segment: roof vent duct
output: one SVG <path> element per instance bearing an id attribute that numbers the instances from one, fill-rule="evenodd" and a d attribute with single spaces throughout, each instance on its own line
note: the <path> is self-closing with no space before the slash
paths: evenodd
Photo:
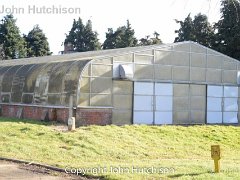
<path id="1" fill-rule="evenodd" d="M 125 79 L 132 80 L 133 78 L 133 69 L 131 65 L 124 64 L 126 65 L 120 64 L 119 67 L 119 74 L 121 79 Z"/>
<path id="2" fill-rule="evenodd" d="M 240 71 L 238 71 L 237 76 L 237 84 L 240 85 Z"/>

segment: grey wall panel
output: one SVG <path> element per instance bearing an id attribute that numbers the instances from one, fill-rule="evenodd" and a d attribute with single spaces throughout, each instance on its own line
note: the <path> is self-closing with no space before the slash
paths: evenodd
<path id="1" fill-rule="evenodd" d="M 185 97 L 174 97 L 173 102 L 173 110 L 176 111 L 181 111 L 183 110 L 188 111 L 189 109 L 189 97 L 187 96 Z"/>
<path id="2" fill-rule="evenodd" d="M 173 67 L 169 66 L 155 65 L 154 68 L 155 75 L 155 79 L 160 80 L 172 80 L 172 68 Z"/>
<path id="3" fill-rule="evenodd" d="M 205 68 L 206 66 L 206 55 L 204 54 L 199 54 L 191 53 L 191 66 L 194 67 L 200 67 Z"/>
<path id="4" fill-rule="evenodd" d="M 222 74 L 221 70 L 211 69 L 207 69 L 206 76 L 206 82 L 209 83 L 220 84 L 222 81 Z"/>
<path id="5" fill-rule="evenodd" d="M 189 85 L 187 84 L 174 84 L 173 87 L 173 93 L 174 97 L 178 97 L 187 96 L 189 95 Z"/>
<path id="6" fill-rule="evenodd" d="M 90 106 L 90 94 L 88 93 L 81 93 L 80 100 L 79 99 L 79 104 L 77 105 L 82 106 Z"/>
<path id="7" fill-rule="evenodd" d="M 81 79 L 81 85 L 80 83 L 81 89 L 81 93 L 90 93 L 90 82 L 91 84 L 90 78 L 84 77 Z"/>
<path id="8" fill-rule="evenodd" d="M 146 64 L 144 63 L 148 64 L 152 64 L 153 62 L 154 57 L 152 56 L 141 55 L 135 54 L 135 63 L 142 63 Z"/>
<path id="9" fill-rule="evenodd" d="M 105 77 L 112 77 L 112 66 L 108 65 L 100 64 L 92 64 L 92 76 L 95 76 L 100 77 L 98 76 Z"/>
<path id="10" fill-rule="evenodd" d="M 153 79 L 154 69 L 152 65 L 143 65 L 135 64 L 135 69 L 134 78 L 137 79 Z"/>
<path id="11" fill-rule="evenodd" d="M 191 96 L 202 96 L 206 97 L 206 85 L 203 85 L 191 84 L 190 88 L 190 92 Z"/>
<path id="12" fill-rule="evenodd" d="M 114 57 L 113 56 L 113 61 L 128 62 L 133 62 L 133 54 L 125 54 L 127 55 L 122 55 Z"/>
<path id="13" fill-rule="evenodd" d="M 99 78 L 91 78 L 91 93 L 111 93 L 112 85 L 112 79 L 110 78 L 103 78 L 97 77 Z"/>
<path id="14" fill-rule="evenodd" d="M 132 95 L 113 95 L 113 107 L 116 109 L 127 110 L 131 110 L 132 108 Z"/>
<path id="15" fill-rule="evenodd" d="M 191 52 L 198 53 L 206 53 L 207 52 L 207 48 L 199 45 L 200 44 L 197 44 L 191 43 Z"/>
<path id="16" fill-rule="evenodd" d="M 190 48 L 190 42 L 189 44 L 187 43 L 181 43 L 183 44 L 173 45 L 173 49 L 176 51 L 180 51 L 189 52 Z"/>
<path id="17" fill-rule="evenodd" d="M 155 62 L 156 64 L 167 65 L 171 65 L 172 63 L 173 53 L 168 51 L 162 51 L 156 50 L 155 53 Z"/>
<path id="18" fill-rule="evenodd" d="M 112 119 L 112 123 L 116 125 L 119 125 L 132 124 L 132 111 L 130 110 L 113 110 Z"/>
<path id="19" fill-rule="evenodd" d="M 183 52 L 172 52 L 173 54 L 172 61 L 172 65 L 181 66 L 188 66 L 191 64 L 189 62 L 190 58 L 189 53 Z"/>
<path id="20" fill-rule="evenodd" d="M 189 107 L 193 110 L 200 110 L 204 111 L 206 106 L 206 97 L 204 96 L 191 96 L 191 100 L 190 103 L 191 107 Z"/>
<path id="21" fill-rule="evenodd" d="M 173 119 L 174 123 L 179 124 L 186 124 L 203 123 L 205 122 L 205 118 L 206 100 L 206 87 L 205 85 L 185 84 L 174 84 L 173 93 L 174 96 L 173 101 Z"/>
<path id="22" fill-rule="evenodd" d="M 173 114 L 173 123 L 176 124 L 188 124 L 192 122 L 189 120 L 189 112 L 187 111 L 174 111 Z"/>
<path id="23" fill-rule="evenodd" d="M 106 106 L 104 107 L 110 106 L 111 108 L 112 104 L 112 95 L 110 94 L 102 95 L 104 94 L 91 94 L 90 101 L 90 106 Z"/>
<path id="24" fill-rule="evenodd" d="M 237 71 L 233 70 L 229 71 L 231 70 L 227 70 L 223 71 L 223 83 L 237 84 Z"/>
<path id="25" fill-rule="evenodd" d="M 132 95 L 133 93 L 133 82 L 129 81 L 122 81 L 114 80 L 113 83 L 113 93 L 116 94 L 125 94 Z"/>
<path id="26" fill-rule="evenodd" d="M 199 68 L 193 67 L 191 68 L 190 77 L 190 81 L 199 82 L 206 82 L 206 69 L 204 68 Z"/>
<path id="27" fill-rule="evenodd" d="M 226 58 L 224 58 L 223 65 L 223 69 L 226 70 L 237 70 L 237 62 L 234 62 L 233 60 Z"/>
<path id="28" fill-rule="evenodd" d="M 208 68 L 221 69 L 222 67 L 222 56 L 220 56 L 208 55 L 207 58 L 207 66 Z"/>
<path id="29" fill-rule="evenodd" d="M 174 68 L 173 66 L 173 81 L 188 81 L 190 80 L 189 67 L 179 67 L 175 66 Z"/>
<path id="30" fill-rule="evenodd" d="M 205 120 L 206 116 L 205 118 L 206 114 L 205 110 L 203 111 L 191 111 L 191 113 L 190 118 L 193 124 L 205 124 L 206 121 Z"/>

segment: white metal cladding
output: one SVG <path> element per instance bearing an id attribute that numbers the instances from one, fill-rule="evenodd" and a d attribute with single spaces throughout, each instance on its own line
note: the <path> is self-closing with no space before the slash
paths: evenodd
<path id="1" fill-rule="evenodd" d="M 224 86 L 224 105 L 223 112 L 223 123 L 238 123 L 238 91 L 238 87 L 230 86 Z"/>
<path id="2" fill-rule="evenodd" d="M 173 119 L 172 115 L 173 105 L 173 86 L 172 84 L 162 83 L 155 83 L 155 113 L 155 124 L 172 124 Z"/>
<path id="3" fill-rule="evenodd" d="M 148 82 L 135 82 L 134 85 L 134 94 L 139 95 L 149 95 L 153 96 L 153 92 L 154 88 L 153 90 L 154 83 Z"/>
<path id="4" fill-rule="evenodd" d="M 207 123 L 238 123 L 238 87 L 230 86 L 213 86 L 209 85 L 207 88 Z"/>
<path id="5" fill-rule="evenodd" d="M 136 124 L 153 124 L 154 120 L 153 115 L 153 99 L 154 91 L 153 86 L 154 88 L 154 83 L 148 82 L 135 82 L 134 85 L 134 104 L 133 123 Z"/>
<path id="6" fill-rule="evenodd" d="M 140 82 L 135 82 L 134 85 L 134 105 L 133 120 L 134 124 L 172 124 L 172 116 L 173 88 L 172 84 L 162 83 Z"/>
<path id="7" fill-rule="evenodd" d="M 233 97 L 237 98 L 238 96 L 238 87 L 230 86 L 224 86 L 224 97 Z"/>

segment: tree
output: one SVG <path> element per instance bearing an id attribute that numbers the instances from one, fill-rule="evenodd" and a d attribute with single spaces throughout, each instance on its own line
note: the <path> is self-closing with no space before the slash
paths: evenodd
<path id="1" fill-rule="evenodd" d="M 0 60 L 4 60 L 5 55 L 4 57 L 4 55 L 3 44 L 1 44 L 0 47 Z"/>
<path id="2" fill-rule="evenodd" d="M 81 18 L 77 19 L 79 20 L 73 20 L 73 24 L 71 29 L 68 35 L 67 34 L 64 43 L 65 46 L 69 46 L 69 44 L 73 47 L 72 51 L 81 52 L 95 50 L 97 50 L 101 48 L 99 41 L 97 37 L 98 36 L 97 32 L 93 31 L 92 28 L 92 23 L 89 19 L 86 24 L 87 25 L 84 25 Z"/>
<path id="3" fill-rule="evenodd" d="M 120 48 L 129 47 L 133 47 L 137 46 L 138 41 L 136 37 L 134 36 L 135 32 L 132 28 L 130 23 L 128 19 L 127 21 L 127 25 L 126 26 L 122 26 L 120 27 L 114 32 L 112 28 L 109 28 L 107 33 L 106 34 L 106 39 L 103 44 L 103 49 L 109 49 Z"/>
<path id="4" fill-rule="evenodd" d="M 221 18 L 216 25 L 217 32 L 216 36 L 215 49 L 221 52 L 239 60 L 240 60 L 240 2 L 237 0 L 222 0 L 221 3 L 222 6 L 221 11 Z"/>
<path id="5" fill-rule="evenodd" d="M 180 28 L 179 30 L 175 30 L 175 33 L 179 34 L 177 35 L 179 36 L 175 38 L 174 42 L 179 42 L 191 40 L 194 40 L 194 30 L 192 18 L 191 18 L 189 13 L 187 17 L 186 17 L 184 21 L 174 20 L 177 21 L 175 22 L 180 24 Z"/>
<path id="6" fill-rule="evenodd" d="M 0 45 L 2 45 L 4 54 L 4 58 L 2 59 L 13 59 L 26 57 L 26 51 L 25 42 L 23 38 L 20 34 L 20 31 L 16 24 L 16 19 L 14 19 L 13 15 L 7 15 L 2 20 L 2 24 L 0 24 Z"/>
<path id="7" fill-rule="evenodd" d="M 162 40 L 160 39 L 159 38 L 160 34 L 155 31 L 153 34 L 154 37 L 152 38 L 151 39 L 149 35 L 144 38 L 142 38 L 138 41 L 140 41 L 139 46 L 153 45 L 156 44 L 162 44 Z"/>
<path id="8" fill-rule="evenodd" d="M 207 16 L 199 13 L 195 16 L 193 21 L 194 33 L 194 40 L 200 44 L 201 44 L 207 47 L 212 47 L 213 42 L 214 38 L 214 30 L 210 23 L 209 24 Z"/>
<path id="9" fill-rule="evenodd" d="M 28 57 L 32 57 L 45 56 L 53 54 L 51 53 L 49 48 L 49 44 L 47 40 L 47 38 L 43 32 L 37 24 L 36 26 L 34 26 L 32 30 L 29 32 L 27 36 L 25 34 L 24 37 L 27 44 L 27 55 Z"/>
<path id="10" fill-rule="evenodd" d="M 198 42 L 198 43 L 208 47 L 211 47 L 213 42 L 214 36 L 214 30 L 210 23 L 209 24 L 207 16 L 199 13 L 199 14 L 196 15 L 192 21 L 192 17 L 191 19 L 190 14 L 186 17 L 184 21 L 180 21 L 176 20 L 177 21 L 175 22 L 180 24 L 180 29 L 175 31 L 175 33 L 178 33 L 178 37 L 176 37 L 174 42 L 189 41 L 189 40 L 193 41 Z"/>

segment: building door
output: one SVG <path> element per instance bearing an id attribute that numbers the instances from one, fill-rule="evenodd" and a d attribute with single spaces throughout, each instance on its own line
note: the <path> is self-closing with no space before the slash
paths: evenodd
<path id="1" fill-rule="evenodd" d="M 154 107 L 155 113 L 155 124 L 172 124 L 172 120 L 173 100 L 173 86 L 172 84 L 162 83 L 155 83 L 155 109 Z"/>
<path id="2" fill-rule="evenodd" d="M 153 114 L 154 106 L 153 98 L 154 94 L 154 83 L 148 82 L 135 82 L 134 85 L 134 103 L 133 122 L 135 124 L 153 124 L 154 122 Z"/>
<path id="3" fill-rule="evenodd" d="M 217 86 L 209 85 L 207 88 L 207 123 L 238 123 L 238 117 L 237 119 L 238 113 L 238 87 L 230 86 Z"/>
<path id="4" fill-rule="evenodd" d="M 134 102 L 133 119 L 133 123 L 136 124 L 172 124 L 172 96 L 173 92 L 172 84 L 163 83 L 141 82 L 135 82 L 134 85 Z"/>
<path id="5" fill-rule="evenodd" d="M 230 86 L 224 86 L 224 96 L 223 100 L 224 104 L 223 111 L 223 123 L 238 123 L 238 87 Z"/>

